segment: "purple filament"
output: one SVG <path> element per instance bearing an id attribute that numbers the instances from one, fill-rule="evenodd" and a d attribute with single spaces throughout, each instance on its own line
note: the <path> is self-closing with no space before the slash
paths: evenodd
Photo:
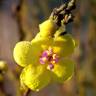
<path id="1" fill-rule="evenodd" d="M 51 71 L 54 67 L 54 65 L 52 64 L 47 65 L 49 66 L 49 67 Z"/>
<path id="2" fill-rule="evenodd" d="M 47 57 L 48 55 L 48 51 L 47 50 L 42 53 L 42 57 Z"/>
<path id="3" fill-rule="evenodd" d="M 45 62 L 42 58 L 42 56 L 39 60 L 41 64 L 45 64 Z"/>

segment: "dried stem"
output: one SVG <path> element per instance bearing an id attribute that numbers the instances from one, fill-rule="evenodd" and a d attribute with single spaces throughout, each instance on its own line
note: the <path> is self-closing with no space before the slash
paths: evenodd
<path id="1" fill-rule="evenodd" d="M 63 21 L 63 24 L 67 24 L 73 21 L 74 16 L 72 14 L 72 10 L 76 8 L 75 7 L 76 0 L 70 0 L 70 1 L 65 3 L 58 8 L 54 8 L 52 13 L 51 14 L 50 19 L 51 19 L 60 27 L 62 24 Z"/>

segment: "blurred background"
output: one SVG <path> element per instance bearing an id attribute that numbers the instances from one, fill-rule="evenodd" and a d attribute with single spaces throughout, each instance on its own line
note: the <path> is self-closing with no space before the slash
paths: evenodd
<path id="1" fill-rule="evenodd" d="M 13 49 L 15 45 L 18 41 L 25 40 L 31 40 L 36 34 L 39 30 L 38 25 L 49 17 L 53 9 L 54 8 L 59 6 L 68 0 L 0 0 L 0 96 L 23 96 L 20 91 L 20 89 L 19 76 L 22 69 L 22 68 L 17 65 L 16 64 L 13 58 Z M 70 32 L 80 45 L 76 48 L 76 51 L 73 56 L 76 62 L 74 75 L 72 79 L 69 81 L 63 84 L 58 84 L 50 85 L 41 91 L 37 93 L 31 91 L 29 95 L 30 96 L 96 96 L 96 0 L 77 0 L 77 7 L 73 12 L 75 17 L 73 23 L 67 25 L 67 31 Z"/>

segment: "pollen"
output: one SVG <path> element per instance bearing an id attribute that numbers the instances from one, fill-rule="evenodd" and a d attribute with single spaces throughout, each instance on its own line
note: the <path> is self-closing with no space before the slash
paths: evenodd
<path id="1" fill-rule="evenodd" d="M 48 58 L 44 57 L 41 59 L 45 62 L 48 60 L 46 59 Z"/>
<path id="2" fill-rule="evenodd" d="M 56 56 L 58 55 L 54 54 L 53 55 L 53 59 L 56 59 Z"/>
<path id="3" fill-rule="evenodd" d="M 51 61 L 52 65 L 53 64 L 57 63 L 55 61 Z"/>

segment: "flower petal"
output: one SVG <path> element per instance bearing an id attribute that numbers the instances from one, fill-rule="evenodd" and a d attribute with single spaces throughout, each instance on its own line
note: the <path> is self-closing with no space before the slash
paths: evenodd
<path id="1" fill-rule="evenodd" d="M 53 80 L 53 81 L 57 82 L 62 83 L 66 80 L 69 80 L 71 78 L 74 71 L 74 62 L 71 60 L 67 59 L 63 59 L 59 61 L 58 64 L 55 64 L 54 67 L 53 71 L 52 69 L 53 75 L 52 74 L 53 78 L 52 76 Z"/>
<path id="2" fill-rule="evenodd" d="M 73 39 L 70 34 L 65 34 L 67 35 L 56 37 L 54 40 L 54 45 L 53 43 L 54 48 L 54 52 L 57 53 L 58 53 L 59 56 L 64 57 L 71 55 L 74 51 L 75 45 L 75 43 Z"/>
<path id="3" fill-rule="evenodd" d="M 46 86 L 50 83 L 50 71 L 46 70 L 45 66 L 42 65 L 34 66 L 30 64 L 31 65 L 29 65 L 26 67 L 24 69 L 21 74 L 20 79 L 22 79 L 22 80 L 27 87 L 34 91 L 38 91 L 45 87 Z"/>
<path id="4" fill-rule="evenodd" d="M 40 34 L 42 37 L 46 37 L 54 35 L 54 34 L 56 31 L 58 27 L 52 20 L 49 19 L 47 20 L 46 21 L 39 25 L 40 30 Z"/>
<path id="5" fill-rule="evenodd" d="M 14 54 L 14 58 L 18 65 L 23 66 L 21 67 L 25 67 L 27 65 L 32 63 L 32 51 L 34 50 L 31 49 L 32 47 L 30 42 L 26 41 L 22 41 L 22 42 L 17 43 L 14 49 L 13 56 Z"/>
<path id="6" fill-rule="evenodd" d="M 36 39 L 38 38 L 36 38 L 31 41 L 32 46 L 38 46 L 38 50 L 40 46 L 42 49 L 43 47 L 43 51 L 47 49 L 48 49 L 49 46 L 52 46 L 53 42 L 53 38 L 46 38 L 48 37 L 44 38 L 42 37 L 40 38 Z"/>
<path id="7" fill-rule="evenodd" d="M 32 61 L 36 63 L 37 65 L 39 63 L 40 57 L 41 56 L 43 51 L 48 50 L 49 46 L 52 46 L 53 40 L 54 39 L 49 38 L 51 39 L 45 38 L 47 39 L 40 39 L 31 41 L 32 47 L 32 51 L 33 49 L 32 53 L 33 57 L 32 55 Z"/>

